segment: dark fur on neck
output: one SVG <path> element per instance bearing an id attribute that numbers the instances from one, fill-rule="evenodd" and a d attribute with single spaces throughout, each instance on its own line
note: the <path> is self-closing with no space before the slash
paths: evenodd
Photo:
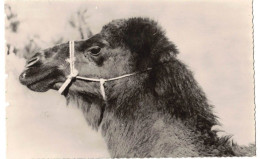
<path id="1" fill-rule="evenodd" d="M 100 123 L 102 122 L 104 110 L 105 108 L 105 103 L 100 98 L 100 96 L 93 96 L 95 95 L 89 96 L 91 95 L 84 93 L 86 92 L 81 92 L 69 91 L 66 95 L 67 104 L 71 103 L 75 103 L 78 107 L 80 109 L 81 109 L 85 118 L 88 123 L 93 129 L 98 130 Z"/>

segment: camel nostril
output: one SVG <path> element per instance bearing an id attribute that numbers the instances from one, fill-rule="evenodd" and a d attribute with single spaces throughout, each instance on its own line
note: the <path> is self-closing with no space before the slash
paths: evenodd
<path id="1" fill-rule="evenodd" d="M 40 58 L 38 57 L 34 57 L 36 58 L 33 58 L 28 61 L 27 62 L 26 66 L 27 68 L 33 65 L 38 62 Z"/>
<path id="2" fill-rule="evenodd" d="M 24 78 L 26 77 L 26 73 L 23 73 L 21 77 Z"/>

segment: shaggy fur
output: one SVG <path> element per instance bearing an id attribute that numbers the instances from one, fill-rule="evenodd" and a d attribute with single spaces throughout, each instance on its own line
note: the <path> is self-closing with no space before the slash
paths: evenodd
<path id="1" fill-rule="evenodd" d="M 183 157 L 206 156 L 249 156 L 255 154 L 254 145 L 251 146 L 251 155 L 247 149 L 231 143 L 228 137 L 219 138 L 216 131 L 211 130 L 212 126 L 217 125 L 218 121 L 212 111 L 212 105 L 208 104 L 205 94 L 195 80 L 190 70 L 176 57 L 178 52 L 174 44 L 168 40 L 161 28 L 155 21 L 145 18 L 132 18 L 128 19 L 115 20 L 104 26 L 100 33 L 83 42 L 76 42 L 76 65 L 84 76 L 108 78 L 114 77 L 128 73 L 139 71 L 143 72 L 133 76 L 114 81 L 105 82 L 105 89 L 107 97 L 106 101 L 103 100 L 99 90 L 99 83 L 88 82 L 79 80 L 75 80 L 64 94 L 69 102 L 74 101 L 82 110 L 87 121 L 92 127 L 96 129 L 100 128 L 107 144 L 110 153 L 112 157 Z M 68 44 L 63 44 L 44 51 L 44 56 L 56 60 L 50 67 L 56 67 L 63 63 L 68 56 Z M 100 46 L 102 54 L 94 57 L 87 54 L 89 48 L 96 45 Z M 48 76 L 46 79 L 55 78 L 57 83 L 65 80 L 65 75 L 68 74 L 68 69 L 59 69 L 59 74 L 63 74 L 63 77 Z M 39 91 L 36 86 L 31 86 L 27 84 L 25 79 L 20 78 L 21 82 L 34 91 Z M 57 84 L 49 87 L 51 89 L 59 89 Z M 50 56 L 50 51 L 59 54 L 54 56 Z M 149 71 L 143 71 L 148 68 L 153 68 Z M 81 60 L 85 58 L 88 62 Z"/>

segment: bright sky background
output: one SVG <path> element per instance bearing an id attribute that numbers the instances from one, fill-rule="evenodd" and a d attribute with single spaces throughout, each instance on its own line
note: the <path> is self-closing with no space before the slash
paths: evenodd
<path id="1" fill-rule="evenodd" d="M 179 58 L 187 64 L 206 93 L 211 104 L 215 105 L 215 112 L 219 117 L 224 131 L 229 134 L 233 134 L 234 141 L 240 144 L 246 144 L 254 142 L 254 105 L 252 27 L 251 1 L 240 0 L 234 1 L 222 1 L 176 1 L 172 2 L 168 1 L 152 2 L 131 2 L 127 1 L 121 2 L 110 1 L 104 2 L 99 1 L 79 2 L 21 2 L 11 3 L 13 8 L 23 22 L 18 36 L 13 41 L 25 40 L 27 35 L 39 34 L 43 41 L 49 41 L 58 35 L 64 34 L 69 35 L 68 40 L 78 38 L 70 33 L 66 23 L 71 14 L 81 8 L 89 8 L 89 24 L 92 31 L 96 34 L 102 26 L 113 19 L 140 16 L 150 17 L 158 21 L 166 31 L 167 36 L 177 45 L 180 52 Z M 24 64 L 22 60 L 10 55 L 7 59 L 7 73 L 9 73 L 7 99 L 10 104 L 7 110 L 8 148 L 9 156 L 40 157 L 61 157 L 106 156 L 105 145 L 101 136 L 87 127 L 82 115 L 78 110 L 72 107 L 66 108 L 65 101 L 57 92 L 51 91 L 43 94 L 30 91 L 18 82 L 18 76 Z"/>

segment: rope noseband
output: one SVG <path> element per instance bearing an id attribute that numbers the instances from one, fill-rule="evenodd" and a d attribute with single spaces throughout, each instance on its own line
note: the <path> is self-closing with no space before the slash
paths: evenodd
<path id="1" fill-rule="evenodd" d="M 100 91 L 102 96 L 104 100 L 106 100 L 106 96 L 104 87 L 104 83 L 108 81 L 118 80 L 119 79 L 127 77 L 141 73 L 140 71 L 128 74 L 127 74 L 113 78 L 106 79 L 102 78 L 97 79 L 95 78 L 90 78 L 79 76 L 78 77 L 78 72 L 76 68 L 75 67 L 75 63 L 74 63 L 76 59 L 75 60 L 74 51 L 74 41 L 69 41 L 69 46 L 70 58 L 66 60 L 66 61 L 70 63 L 70 74 L 67 78 L 67 79 L 62 85 L 58 91 L 61 95 L 64 91 L 69 85 L 72 81 L 72 79 L 80 79 L 88 81 L 97 82 L 101 83 L 100 84 Z M 148 68 L 148 69 L 144 71 L 148 71 L 152 69 L 153 68 Z"/>

